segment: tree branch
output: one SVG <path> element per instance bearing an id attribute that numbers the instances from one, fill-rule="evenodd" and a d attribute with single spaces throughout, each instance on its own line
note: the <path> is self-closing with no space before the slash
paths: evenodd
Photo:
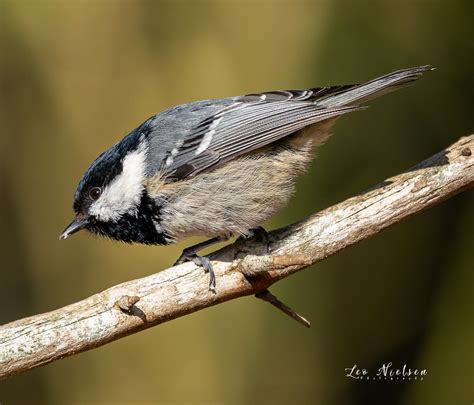
<path id="1" fill-rule="evenodd" d="M 268 287 L 277 281 L 313 264 L 410 216 L 426 209 L 474 185 L 474 135 L 462 138 L 445 150 L 433 156 L 406 172 L 391 178 L 361 194 L 329 208 L 293 225 L 269 233 L 269 246 L 255 240 L 239 241 L 211 255 L 217 279 L 217 294 L 208 291 L 208 276 L 192 263 L 186 263 L 147 277 L 118 285 L 81 301 L 51 312 L 19 320 L 0 327 L 0 379 L 28 370 L 64 357 L 94 348 L 138 331 L 235 298 L 252 294 L 271 303 L 301 322 L 307 321 L 267 292 Z"/>

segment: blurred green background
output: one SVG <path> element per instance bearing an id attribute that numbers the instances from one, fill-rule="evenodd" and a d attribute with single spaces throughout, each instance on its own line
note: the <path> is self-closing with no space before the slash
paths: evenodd
<path id="1" fill-rule="evenodd" d="M 128 246 L 80 234 L 62 243 L 57 237 L 72 217 L 71 202 L 77 183 L 90 161 L 148 117 L 172 105 L 199 99 L 230 96 L 266 90 L 361 82 L 403 67 L 430 64 L 437 67 L 414 86 L 372 102 L 369 110 L 342 118 L 335 129 L 336 134 L 321 150 L 309 173 L 298 182 L 298 193 L 287 208 L 266 225 L 270 229 L 282 226 L 351 196 L 433 154 L 473 130 L 474 60 L 473 1 L 462 1 L 150 1 L 53 1 L 1 0 L 0 217 L 1 222 L 0 323 L 61 307 L 121 282 L 141 277 L 168 267 L 190 241 L 171 247 Z M 470 190 L 272 287 L 277 296 L 313 321 L 309 331 L 253 297 L 240 299 L 187 316 L 107 345 L 0 382 L 0 404 L 314 404 L 469 404 L 474 401 L 473 194 Z M 429 371 L 424 381 L 357 381 L 346 377 L 345 367 L 359 366 L 373 372 L 386 362 Z"/>

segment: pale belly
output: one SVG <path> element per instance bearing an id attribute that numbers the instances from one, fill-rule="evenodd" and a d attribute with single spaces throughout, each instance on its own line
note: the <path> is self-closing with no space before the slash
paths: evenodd
<path id="1" fill-rule="evenodd" d="M 321 143 L 327 136 L 327 127 L 321 128 L 317 131 L 303 130 L 298 134 L 258 151 L 235 159 L 208 172 L 204 172 L 184 181 L 166 184 L 154 189 L 148 189 L 149 194 L 161 205 L 160 218 L 160 225 L 173 242 L 192 236 L 205 236 L 210 237 L 228 235 L 246 235 L 249 230 L 259 226 L 287 204 L 295 189 L 294 184 L 296 177 L 306 169 L 313 156 L 313 146 Z"/>

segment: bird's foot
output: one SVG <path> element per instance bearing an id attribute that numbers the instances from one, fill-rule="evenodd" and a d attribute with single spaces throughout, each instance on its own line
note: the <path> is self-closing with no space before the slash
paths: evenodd
<path id="1" fill-rule="evenodd" d="M 230 235 L 223 235 L 208 240 L 187 248 L 183 250 L 182 254 L 180 256 L 174 264 L 174 265 L 178 265 L 186 262 L 191 261 L 198 266 L 203 267 L 205 271 L 209 273 L 210 278 L 209 285 L 209 291 L 216 293 L 216 283 L 215 274 L 211 262 L 209 258 L 205 256 L 201 256 L 197 255 L 198 251 L 219 242 L 229 239 Z"/>
<path id="2" fill-rule="evenodd" d="M 264 244 L 268 253 L 270 250 L 270 244 L 268 232 L 261 226 L 249 230 L 248 234 L 245 236 L 239 236 L 237 240 L 238 241 L 244 240 L 253 239 L 257 242 Z"/>
<path id="3" fill-rule="evenodd" d="M 211 262 L 209 258 L 205 256 L 200 256 L 195 253 L 187 253 L 185 249 L 174 265 L 178 265 L 186 262 L 191 261 L 196 265 L 204 268 L 205 272 L 209 273 L 210 278 L 209 283 L 209 290 L 216 294 L 216 283 L 215 274 Z"/>

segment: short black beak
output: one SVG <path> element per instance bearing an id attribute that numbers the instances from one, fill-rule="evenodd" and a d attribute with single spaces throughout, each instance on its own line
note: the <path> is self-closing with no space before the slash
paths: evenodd
<path id="1" fill-rule="evenodd" d="M 78 214 L 76 217 L 66 228 L 60 236 L 58 239 L 63 240 L 67 238 L 71 235 L 83 229 L 89 224 L 89 220 L 88 216 Z"/>

